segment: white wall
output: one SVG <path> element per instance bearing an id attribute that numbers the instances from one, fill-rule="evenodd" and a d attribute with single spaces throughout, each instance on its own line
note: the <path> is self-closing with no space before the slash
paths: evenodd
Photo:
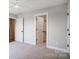
<path id="1" fill-rule="evenodd" d="M 24 38 L 25 42 L 31 43 L 34 44 L 36 43 L 36 40 L 35 33 L 36 35 L 35 30 L 35 24 L 34 15 L 41 13 L 48 12 L 48 42 L 47 46 L 54 47 L 62 49 L 67 49 L 67 30 L 66 32 L 67 26 L 67 14 L 66 16 L 67 12 L 67 4 L 61 4 L 63 5 L 59 5 L 57 6 L 51 7 L 44 9 L 37 10 L 26 13 L 25 13 L 18 15 L 19 17 L 22 16 L 24 17 Z"/>
<path id="2" fill-rule="evenodd" d="M 9 13 L 9 18 L 11 18 L 16 19 L 16 15 L 15 15 L 11 13 Z"/>
<path id="3" fill-rule="evenodd" d="M 60 48 L 66 49 L 67 45 L 67 34 L 66 36 L 67 30 L 66 32 L 67 26 L 67 18 L 66 14 L 67 10 L 65 9 L 67 9 L 65 5 L 61 6 L 59 6 L 54 8 L 54 9 L 49 11 L 49 14 L 48 19 L 49 17 L 48 24 L 48 46 Z"/>
<path id="4" fill-rule="evenodd" d="M 32 44 L 35 44 L 35 31 L 34 26 L 35 28 L 34 23 L 34 17 L 30 15 L 27 15 L 29 16 L 24 15 L 24 42 Z"/>

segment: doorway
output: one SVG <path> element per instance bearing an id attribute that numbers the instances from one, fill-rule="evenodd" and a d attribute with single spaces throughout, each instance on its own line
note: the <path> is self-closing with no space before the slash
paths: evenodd
<path id="1" fill-rule="evenodd" d="M 11 42 L 15 41 L 15 19 L 11 18 L 9 18 L 9 42 Z"/>
<path id="2" fill-rule="evenodd" d="M 46 47 L 47 41 L 47 15 L 45 13 L 44 15 L 40 15 L 36 16 L 36 45 L 38 46 L 42 46 Z"/>

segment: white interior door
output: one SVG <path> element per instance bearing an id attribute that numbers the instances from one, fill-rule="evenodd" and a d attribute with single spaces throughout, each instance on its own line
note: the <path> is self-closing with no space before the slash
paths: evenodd
<path id="1" fill-rule="evenodd" d="M 16 35 L 15 38 L 16 36 L 16 41 L 23 42 L 23 18 L 19 18 L 17 19 L 16 20 L 16 27 L 15 32 L 16 30 Z"/>

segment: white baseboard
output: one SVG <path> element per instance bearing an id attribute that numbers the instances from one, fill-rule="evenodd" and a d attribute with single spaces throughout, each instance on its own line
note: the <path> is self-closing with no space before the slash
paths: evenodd
<path id="1" fill-rule="evenodd" d="M 36 45 L 35 42 L 33 42 L 26 41 L 23 43 L 33 44 L 31 45 Z"/>
<path id="2" fill-rule="evenodd" d="M 71 53 L 65 49 L 59 48 L 57 47 L 47 46 L 47 48 L 53 49 L 64 52 L 69 53 Z"/>

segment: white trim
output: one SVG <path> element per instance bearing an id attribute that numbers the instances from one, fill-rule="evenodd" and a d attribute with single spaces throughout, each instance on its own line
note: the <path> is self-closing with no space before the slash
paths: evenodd
<path id="1" fill-rule="evenodd" d="M 34 16 L 34 20 L 35 32 L 35 41 L 36 41 L 36 16 L 46 15 L 47 17 L 46 16 L 47 20 L 46 18 L 47 22 L 47 33 L 46 38 L 47 36 L 46 43 L 46 47 L 48 44 L 48 12 L 43 12 L 45 13 L 39 13 L 35 15 Z M 35 42 L 35 43 L 36 43 L 36 42 Z"/>
<path id="2" fill-rule="evenodd" d="M 70 53 L 68 50 L 56 47 L 53 47 L 48 45 L 47 48 L 52 49 L 53 49 L 63 52 Z"/>
<path id="3" fill-rule="evenodd" d="M 24 43 L 33 44 L 31 45 L 36 45 L 35 42 L 25 41 L 24 42 Z"/>
<path id="4" fill-rule="evenodd" d="M 9 18 L 16 19 L 18 18 L 11 16 L 9 16 L 9 17 Z"/>

